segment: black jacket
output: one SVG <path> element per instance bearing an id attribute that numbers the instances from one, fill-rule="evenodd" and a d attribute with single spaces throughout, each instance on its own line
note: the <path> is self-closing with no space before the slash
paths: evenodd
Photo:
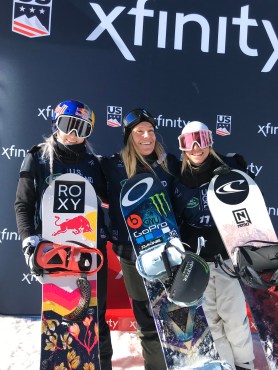
<path id="1" fill-rule="evenodd" d="M 117 153 L 110 157 L 101 157 L 100 160 L 101 166 L 107 181 L 107 191 L 109 207 L 110 231 L 110 237 L 113 244 L 113 248 L 117 255 L 118 255 L 129 260 L 135 260 L 133 250 L 125 223 L 121 212 L 120 203 L 120 194 L 122 186 L 127 179 L 127 174 L 122 160 L 120 154 Z M 157 159 L 152 157 L 148 158 L 148 163 L 152 166 L 153 170 L 161 181 L 162 185 L 166 188 L 171 198 L 173 196 L 179 170 L 179 162 L 174 155 L 168 154 L 167 157 L 168 167 L 171 174 L 165 172 L 161 166 L 157 163 Z M 148 169 L 139 164 L 138 165 L 137 173 L 149 171 Z"/>
<path id="2" fill-rule="evenodd" d="M 196 251 L 197 245 L 197 240 L 199 236 L 203 236 L 206 241 L 206 246 L 202 249 L 201 256 L 208 261 L 214 261 L 214 255 L 221 254 L 224 259 L 228 258 L 227 252 L 211 215 L 207 202 L 207 193 L 210 180 L 213 178 L 213 171 L 222 164 L 220 161 L 210 154 L 204 163 L 198 167 L 187 168 L 185 174 L 182 175 L 181 182 L 185 185 L 192 188 L 197 188 L 198 192 L 187 204 L 185 208 L 179 210 L 178 215 L 182 220 L 182 224 L 180 228 L 182 241 L 190 245 L 193 251 Z M 237 154 L 230 156 L 218 155 L 223 161 L 232 168 L 247 172 L 247 165 L 243 157 Z"/>
<path id="3" fill-rule="evenodd" d="M 42 230 L 42 225 L 40 215 L 41 200 L 51 178 L 50 174 L 49 161 L 42 158 L 42 143 L 32 148 L 27 154 L 23 161 L 20 171 L 15 203 L 15 208 L 18 231 L 22 240 L 28 236 L 41 234 Z M 93 154 L 89 154 L 86 149 L 84 143 L 70 146 L 67 147 L 55 140 L 54 146 L 55 152 L 52 175 L 54 178 L 62 174 L 69 173 L 74 173 L 85 177 L 93 186 L 98 196 L 102 197 L 105 182 L 97 157 Z M 98 231 L 99 240 L 105 241 L 106 233 L 103 214 L 101 207 L 98 207 Z"/>

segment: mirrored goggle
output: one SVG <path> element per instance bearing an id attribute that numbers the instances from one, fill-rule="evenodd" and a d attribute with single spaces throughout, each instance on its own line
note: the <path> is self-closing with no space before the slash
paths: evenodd
<path id="1" fill-rule="evenodd" d="M 181 135 L 178 137 L 179 143 L 179 149 L 183 151 L 190 151 L 192 150 L 195 143 L 199 145 L 200 148 L 205 148 L 210 146 L 213 144 L 213 140 L 211 131 L 205 130 L 200 130 L 200 131 L 189 133 L 185 133 Z"/>
<path id="2" fill-rule="evenodd" d="M 144 110 L 138 109 L 139 110 L 134 110 L 126 115 L 124 118 L 125 122 L 124 122 L 126 126 L 129 125 L 135 125 L 141 122 L 145 119 L 149 122 L 155 125 L 155 122 L 152 116 L 150 116 L 148 112 Z"/>
<path id="3" fill-rule="evenodd" d="M 66 134 L 70 134 L 74 130 L 76 134 L 79 138 L 85 138 L 89 137 L 92 132 L 93 127 L 92 126 L 88 121 L 71 116 L 62 116 L 62 115 L 58 117 L 56 124 L 57 128 L 61 131 Z"/>

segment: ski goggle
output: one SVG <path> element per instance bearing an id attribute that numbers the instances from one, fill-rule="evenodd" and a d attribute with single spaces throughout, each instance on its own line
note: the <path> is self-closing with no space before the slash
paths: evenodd
<path id="1" fill-rule="evenodd" d="M 181 134 L 178 138 L 179 144 L 179 149 L 183 151 L 190 151 L 192 150 L 195 143 L 201 148 L 203 149 L 213 145 L 213 140 L 211 131 L 207 130 L 202 130 L 198 131 L 189 133 L 185 133 Z"/>
<path id="2" fill-rule="evenodd" d="M 136 125 L 145 120 L 148 122 L 150 122 L 154 127 L 156 124 L 154 118 L 145 110 L 140 109 L 136 109 L 131 112 L 127 114 L 124 118 L 123 122 L 125 127 L 129 126 L 133 126 Z"/>
<path id="3" fill-rule="evenodd" d="M 57 120 L 56 123 L 57 128 L 61 131 L 66 134 L 69 134 L 74 131 L 79 138 L 86 138 L 90 136 L 92 132 L 93 128 L 92 124 L 86 120 L 66 115 L 60 115 Z"/>

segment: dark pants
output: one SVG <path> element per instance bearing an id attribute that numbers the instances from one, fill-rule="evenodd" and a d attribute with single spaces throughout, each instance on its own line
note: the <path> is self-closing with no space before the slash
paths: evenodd
<path id="1" fill-rule="evenodd" d="M 132 300 L 132 305 L 133 311 L 138 327 L 138 335 L 141 341 L 142 351 L 145 368 L 147 370 L 167 370 L 161 346 L 161 344 L 157 332 L 154 320 L 145 288 L 143 280 L 137 271 L 134 263 L 120 257 L 120 262 L 122 269 L 126 287 L 129 296 Z"/>
<path id="2" fill-rule="evenodd" d="M 106 244 L 102 243 L 98 243 L 98 248 L 102 252 L 104 259 L 104 263 L 97 275 L 97 285 L 98 307 L 99 329 L 99 344 L 100 356 L 101 370 L 112 370 L 112 355 L 113 353 L 110 332 L 110 329 L 107 323 L 105 318 L 106 310 L 107 284 L 108 266 L 107 255 Z"/>

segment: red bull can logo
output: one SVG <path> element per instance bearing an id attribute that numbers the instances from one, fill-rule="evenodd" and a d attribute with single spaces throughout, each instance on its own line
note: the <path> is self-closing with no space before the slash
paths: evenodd
<path id="1" fill-rule="evenodd" d="M 55 216 L 56 222 L 55 220 L 55 225 L 59 227 L 59 229 L 51 234 L 54 236 L 70 231 L 75 235 L 88 232 L 93 232 L 93 230 L 88 219 L 83 216 L 80 215 L 75 217 L 71 219 L 67 219 L 64 221 L 59 223 L 60 219 L 60 217 L 59 216 Z"/>

